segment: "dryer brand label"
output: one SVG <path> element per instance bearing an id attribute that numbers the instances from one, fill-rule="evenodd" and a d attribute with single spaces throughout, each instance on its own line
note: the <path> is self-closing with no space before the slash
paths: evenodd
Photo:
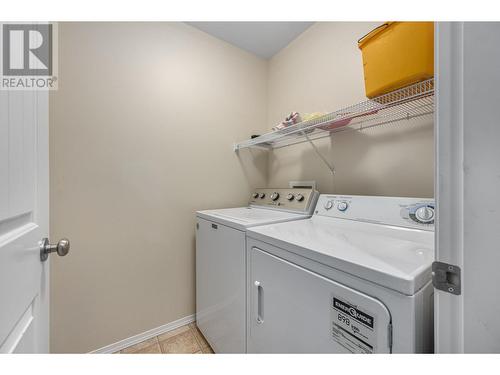
<path id="1" fill-rule="evenodd" d="M 372 328 L 373 328 L 373 317 L 359 310 L 355 307 L 340 300 L 334 297 L 333 302 L 334 308 L 342 311 L 358 321 Z"/>
<path id="2" fill-rule="evenodd" d="M 356 305 L 350 303 L 335 296 L 332 296 L 331 314 L 332 324 L 332 336 L 335 341 L 352 353 L 373 353 L 375 349 L 376 338 L 375 329 L 375 319 L 370 313 Z"/>

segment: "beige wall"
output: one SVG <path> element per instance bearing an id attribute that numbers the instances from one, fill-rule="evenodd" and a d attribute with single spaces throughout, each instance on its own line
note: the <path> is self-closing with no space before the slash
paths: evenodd
<path id="1" fill-rule="evenodd" d="M 253 151 L 237 157 L 231 148 L 234 141 L 245 139 L 259 124 L 266 124 L 266 62 L 183 24 L 162 24 L 61 23 L 59 27 L 59 90 L 52 93 L 50 98 L 51 238 L 55 240 L 64 236 L 71 240 L 71 253 L 65 258 L 52 257 L 51 284 L 51 351 L 56 352 L 86 352 L 195 313 L 194 274 L 194 210 L 246 204 L 251 187 L 266 185 L 267 157 L 263 152 Z"/>
<path id="2" fill-rule="evenodd" d="M 399 124 L 385 125 L 376 129 L 353 133 L 339 133 L 332 137 L 317 141 L 318 148 L 334 163 L 336 170 L 335 178 L 316 155 L 309 144 L 303 144 L 277 150 L 269 155 L 269 186 L 285 186 L 290 179 L 317 180 L 321 193 L 330 193 L 399 196 L 433 197 L 433 121 L 431 117 L 403 125 Z M 316 23 L 270 60 L 269 67 L 268 98 L 268 128 L 279 122 L 291 111 L 301 112 L 332 111 L 365 100 L 361 52 L 357 48 L 357 40 L 380 23 Z"/>

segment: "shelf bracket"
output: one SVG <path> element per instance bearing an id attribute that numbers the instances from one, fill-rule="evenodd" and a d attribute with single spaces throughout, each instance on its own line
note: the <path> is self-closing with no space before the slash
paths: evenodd
<path id="1" fill-rule="evenodd" d="M 335 173 L 335 168 L 333 164 L 334 163 L 329 162 L 325 156 L 321 154 L 321 153 L 316 146 L 305 132 L 302 132 L 302 133 L 310 144 L 318 156 L 320 158 L 330 171 L 332 175 L 332 177 Z"/>

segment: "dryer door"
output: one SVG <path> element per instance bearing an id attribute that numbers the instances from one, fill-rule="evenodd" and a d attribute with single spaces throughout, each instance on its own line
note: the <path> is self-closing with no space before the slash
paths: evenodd
<path id="1" fill-rule="evenodd" d="M 253 246 L 250 256 L 250 279 L 251 283 L 248 308 L 248 351 L 255 353 L 391 353 L 391 318 L 388 309 L 380 301 L 258 249 Z"/>

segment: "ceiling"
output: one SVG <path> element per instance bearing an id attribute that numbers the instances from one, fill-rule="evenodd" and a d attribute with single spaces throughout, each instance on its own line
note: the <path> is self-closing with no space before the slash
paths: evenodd
<path id="1" fill-rule="evenodd" d="M 314 23 L 312 22 L 185 22 L 188 24 L 229 43 L 265 59 L 269 59 L 286 46 L 294 39 Z"/>

